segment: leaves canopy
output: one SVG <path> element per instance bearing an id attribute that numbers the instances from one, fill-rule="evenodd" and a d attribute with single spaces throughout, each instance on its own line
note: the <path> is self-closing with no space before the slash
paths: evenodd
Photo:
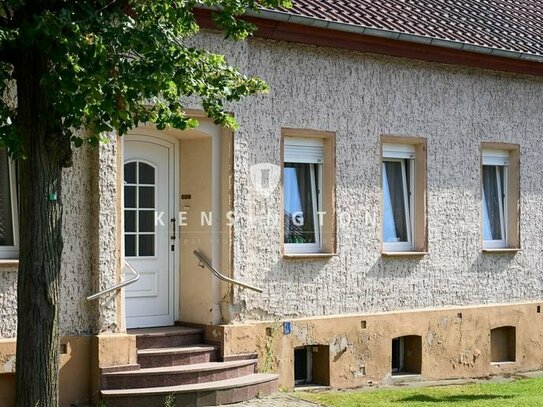
<path id="1" fill-rule="evenodd" d="M 239 100 L 243 96 L 266 91 L 266 84 L 260 79 L 245 76 L 229 65 L 223 56 L 187 46 L 185 40 L 200 30 L 194 14 L 195 8 L 202 7 L 214 10 L 213 17 L 228 38 L 245 39 L 254 27 L 239 17 L 248 10 L 256 10 L 260 7 L 289 7 L 290 0 L 39 0 L 40 5 L 36 13 L 36 2 L 32 6 L 33 12 L 30 18 L 23 12 L 30 0 L 2 0 L 0 14 L 0 95 L 0 141 L 13 157 L 20 158 L 24 156 L 17 130 L 17 109 L 10 94 L 16 81 L 14 66 L 17 50 L 22 45 L 34 44 L 48 57 L 48 72 L 40 80 L 49 100 L 51 118 L 58 121 L 58 127 L 77 147 L 86 142 L 96 146 L 102 133 L 115 130 L 123 134 L 140 123 L 153 122 L 160 129 L 170 126 L 179 129 L 194 128 L 198 123 L 186 115 L 181 100 L 184 96 L 196 96 L 201 99 L 203 108 L 215 123 L 234 128 L 236 121 L 223 109 L 226 102 Z M 89 137 L 84 140 L 77 136 L 74 129 L 87 129 Z"/>

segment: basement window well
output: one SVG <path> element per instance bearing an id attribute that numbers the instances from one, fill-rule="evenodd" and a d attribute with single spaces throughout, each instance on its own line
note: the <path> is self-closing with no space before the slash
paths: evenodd
<path id="1" fill-rule="evenodd" d="M 296 386 L 307 385 L 315 385 L 330 386 L 329 346 L 319 345 L 311 345 L 294 349 L 294 377 Z"/>
<path id="2" fill-rule="evenodd" d="M 491 330 L 491 363 L 508 363 L 515 362 L 516 358 L 516 328 L 512 326 L 503 326 Z"/>
<path id="3" fill-rule="evenodd" d="M 405 336 L 393 338 L 392 343 L 392 363 L 391 370 L 393 375 L 421 375 L 422 353 L 422 336 L 411 335 L 409 336 Z"/>

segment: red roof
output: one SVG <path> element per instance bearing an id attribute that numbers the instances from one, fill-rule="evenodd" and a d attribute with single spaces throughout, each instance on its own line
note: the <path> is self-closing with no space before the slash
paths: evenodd
<path id="1" fill-rule="evenodd" d="M 293 0 L 293 8 L 286 10 L 278 10 L 294 16 L 305 17 L 318 20 L 389 31 L 393 33 L 408 34 L 439 40 L 455 41 L 465 44 L 543 56 L 543 0 L 360 0 Z"/>

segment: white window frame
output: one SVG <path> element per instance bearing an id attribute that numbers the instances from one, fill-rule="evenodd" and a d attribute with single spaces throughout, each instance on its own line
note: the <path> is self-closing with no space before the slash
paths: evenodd
<path id="1" fill-rule="evenodd" d="M 0 246 L 0 259 L 18 259 L 19 253 L 19 235 L 17 190 L 16 167 L 15 161 L 8 157 L 8 166 L 10 190 L 10 196 L 12 220 L 13 237 L 14 245 L 12 246 Z"/>
<path id="2" fill-rule="evenodd" d="M 414 251 L 414 227 L 415 223 L 414 214 L 414 198 L 416 189 L 415 180 L 415 146 L 410 144 L 397 144 L 385 143 L 383 146 L 382 169 L 381 180 L 385 182 L 383 175 L 385 170 L 384 168 L 385 162 L 400 162 L 402 171 L 402 181 L 404 192 L 404 201 L 408 241 L 406 242 L 384 242 L 384 226 L 382 231 L 383 247 L 384 251 L 395 252 L 410 251 Z M 406 173 L 405 161 L 410 159 L 409 174 Z M 410 193 L 407 188 L 407 177 L 409 177 Z M 384 214 L 384 204 L 383 207 L 383 213 L 381 217 L 381 222 L 383 222 Z M 381 193 L 383 197 L 384 186 L 382 186 Z"/>
<path id="3" fill-rule="evenodd" d="M 312 188 L 312 196 L 315 232 L 315 243 L 283 243 L 285 254 L 301 254 L 322 253 L 322 226 L 319 221 L 319 217 L 318 212 L 322 211 L 323 168 L 324 158 L 324 139 L 320 138 L 302 137 L 294 137 L 286 136 L 284 139 L 284 164 L 290 163 L 295 164 L 312 164 L 310 168 Z M 282 213 L 284 213 L 284 202 L 283 204 Z"/>
<path id="4" fill-rule="evenodd" d="M 507 227 L 508 221 L 508 215 L 509 163 L 509 151 L 505 150 L 495 150 L 487 149 L 482 151 L 482 166 L 488 166 L 503 167 L 503 192 L 502 190 L 500 176 L 500 172 L 497 170 L 497 187 L 499 196 L 503 196 L 503 200 L 499 199 L 500 221 L 501 232 L 502 239 L 490 240 L 483 240 L 483 248 L 487 249 L 506 248 L 508 235 Z M 481 204 L 486 206 L 482 173 L 481 171 L 481 195 L 482 197 Z M 481 233 L 483 233 L 483 225 L 481 222 Z M 483 212 L 483 208 L 481 205 L 481 209 Z"/>

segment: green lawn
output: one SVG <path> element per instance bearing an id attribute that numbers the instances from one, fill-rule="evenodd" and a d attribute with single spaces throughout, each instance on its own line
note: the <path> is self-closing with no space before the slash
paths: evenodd
<path id="1" fill-rule="evenodd" d="M 503 383 L 488 383 L 438 387 L 387 389 L 366 391 L 333 391 L 314 393 L 299 392 L 294 394 L 303 399 L 331 407 L 386 406 L 407 406 L 411 407 L 428 406 L 457 406 L 483 407 L 490 406 L 543 407 L 543 378 L 526 379 Z"/>

